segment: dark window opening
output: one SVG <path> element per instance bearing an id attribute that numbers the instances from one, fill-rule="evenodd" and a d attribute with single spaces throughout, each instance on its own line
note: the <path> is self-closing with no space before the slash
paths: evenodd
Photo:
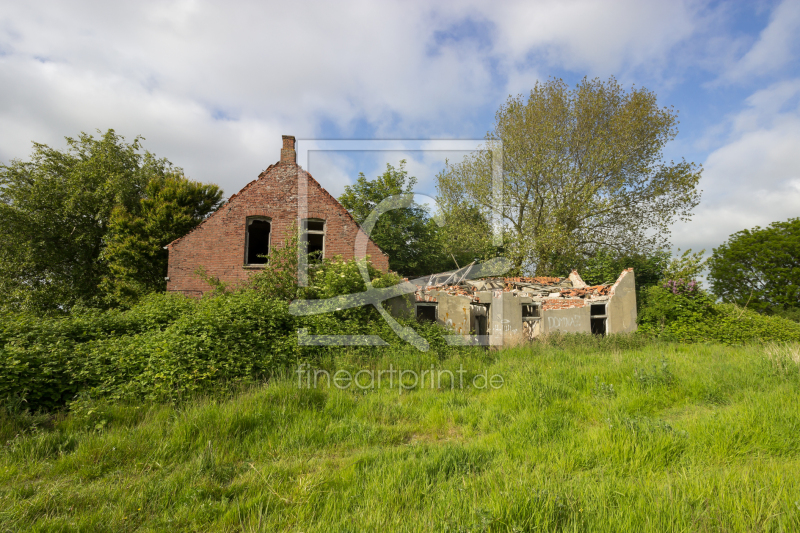
<path id="1" fill-rule="evenodd" d="M 417 306 L 417 320 L 423 320 L 436 321 L 436 307 L 429 305 L 421 306 Z"/>
<path id="2" fill-rule="evenodd" d="M 606 335 L 606 318 L 591 318 L 591 333 L 597 335 Z"/>
<path id="3" fill-rule="evenodd" d="M 308 219 L 303 221 L 304 229 L 302 239 L 302 244 L 305 248 L 306 253 L 310 262 L 319 262 L 323 260 L 324 252 L 325 220 Z"/>
<path id="4" fill-rule="evenodd" d="M 606 305 L 604 304 L 594 304 L 592 305 L 591 306 L 591 315 L 595 316 L 596 315 L 605 315 L 606 313 Z"/>
<path id="5" fill-rule="evenodd" d="M 246 264 L 266 264 L 268 260 L 271 226 L 269 220 L 257 219 L 252 219 L 247 222 L 246 251 Z"/>
<path id="6" fill-rule="evenodd" d="M 325 222 L 323 221 L 306 220 L 306 230 L 311 231 L 318 231 L 322 232 L 324 229 Z"/>
<path id="7" fill-rule="evenodd" d="M 476 335 L 488 335 L 488 316 L 476 316 Z"/>
<path id="8" fill-rule="evenodd" d="M 321 261 L 324 250 L 324 235 L 320 234 L 307 234 L 305 239 L 306 247 L 306 253 L 309 254 L 309 259 L 313 261 Z"/>
<path id="9" fill-rule="evenodd" d="M 522 318 L 535 318 L 540 317 L 540 307 L 537 305 L 522 305 Z"/>

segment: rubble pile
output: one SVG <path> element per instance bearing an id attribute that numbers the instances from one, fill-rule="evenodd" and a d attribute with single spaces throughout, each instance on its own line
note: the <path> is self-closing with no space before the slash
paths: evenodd
<path id="1" fill-rule="evenodd" d="M 596 301 L 607 300 L 611 294 L 613 285 L 603 285 L 587 286 L 575 270 L 569 276 L 564 278 L 552 277 L 500 277 L 476 280 L 462 280 L 457 283 L 448 283 L 458 276 L 444 274 L 430 278 L 426 285 L 420 287 L 415 294 L 416 302 L 437 302 L 437 294 L 441 292 L 451 295 L 466 296 L 476 303 L 481 303 L 479 292 L 490 291 L 499 291 L 510 292 L 521 297 L 529 297 L 534 301 L 549 300 L 561 298 L 566 299 L 579 299 Z"/>

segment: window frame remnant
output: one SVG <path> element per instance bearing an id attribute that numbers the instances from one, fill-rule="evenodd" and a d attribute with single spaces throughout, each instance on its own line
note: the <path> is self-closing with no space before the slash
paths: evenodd
<path id="1" fill-rule="evenodd" d="M 245 244 L 244 265 L 251 267 L 260 267 L 268 264 L 269 258 L 269 254 L 271 247 L 272 225 L 272 218 L 264 216 L 250 216 L 246 218 L 245 237 Z M 259 253 L 251 257 L 250 248 L 251 250 L 251 235 L 252 227 L 254 222 L 266 222 L 268 225 L 266 240 L 266 249 L 265 253 Z M 258 257 L 258 255 L 264 256 L 266 257 Z"/>
<path id="2" fill-rule="evenodd" d="M 607 312 L 606 307 L 607 304 L 604 302 L 600 304 L 590 303 L 590 316 L 606 316 Z"/>
<path id="3" fill-rule="evenodd" d="M 302 221 L 301 246 L 305 245 L 305 251 L 307 255 L 318 251 L 321 253 L 314 258 L 310 258 L 310 261 L 315 262 L 321 261 L 325 256 L 325 240 L 327 225 L 327 220 L 316 218 L 309 218 Z M 317 236 L 317 235 L 321 236 L 321 245 L 318 250 L 309 251 L 309 236 L 312 235 Z"/>
<path id="4" fill-rule="evenodd" d="M 537 319 L 541 318 L 541 305 L 534 303 L 528 303 L 524 304 L 521 304 L 522 309 L 522 313 L 521 315 L 523 319 Z"/>
<path id="5" fill-rule="evenodd" d="M 604 336 L 608 333 L 608 325 L 607 321 L 608 315 L 608 302 L 604 302 L 599 304 L 594 303 L 590 304 L 590 334 Z"/>

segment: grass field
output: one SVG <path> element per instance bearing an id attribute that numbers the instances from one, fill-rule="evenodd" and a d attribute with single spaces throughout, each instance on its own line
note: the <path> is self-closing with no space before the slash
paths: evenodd
<path id="1" fill-rule="evenodd" d="M 296 374 L 222 398 L 199 398 L 174 405 L 109 405 L 81 402 L 72 414 L 53 417 L 28 414 L 12 404 L 0 421 L 0 531 L 719 531 L 800 531 L 800 373 L 796 347 L 729 347 L 646 343 L 625 348 L 609 339 L 485 352 L 480 350 L 448 361 L 411 351 L 368 359 L 344 356 L 323 366 L 329 369 L 463 370 L 464 389 L 440 381 L 441 389 L 418 386 L 410 391 L 383 383 L 380 388 L 299 387 Z M 500 388 L 475 388 L 474 376 L 483 372 L 504 378 Z"/>

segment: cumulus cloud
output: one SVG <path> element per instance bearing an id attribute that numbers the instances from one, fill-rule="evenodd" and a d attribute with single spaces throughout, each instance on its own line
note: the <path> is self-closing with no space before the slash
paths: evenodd
<path id="1" fill-rule="evenodd" d="M 59 146 L 63 136 L 112 127 L 129 138 L 141 133 L 149 149 L 185 167 L 193 178 L 220 183 L 230 195 L 277 158 L 282 133 L 311 138 L 333 128 L 344 136 L 365 132 L 380 137 L 473 137 L 489 128 L 481 118 L 509 93 L 525 90 L 542 77 L 529 58 L 538 56 L 541 64 L 605 71 L 652 62 L 693 31 L 689 4 L 656 2 L 584 3 L 537 2 L 487 7 L 486 3 L 437 5 L 420 2 L 368 2 L 360 1 L 266 4 L 255 2 L 224 4 L 190 0 L 166 2 L 104 3 L 15 3 L 5 5 L 0 23 L 0 79 L 5 93 L 0 108 L 0 160 L 27 156 L 32 140 Z"/>
<path id="2" fill-rule="evenodd" d="M 761 76 L 778 71 L 797 59 L 798 51 L 800 47 L 800 4 L 794 0 L 784 0 L 772 12 L 768 26 L 763 30 L 754 45 L 737 61 L 721 75 L 720 81 L 733 82 L 752 81 L 753 77 Z"/>
<path id="3" fill-rule="evenodd" d="M 748 51 L 739 49 L 743 41 L 724 26 L 731 21 L 730 8 L 691 1 L 545 1 L 492 4 L 481 2 L 440 3 L 350 0 L 266 5 L 260 2 L 214 3 L 197 0 L 116 3 L 72 2 L 6 3 L 0 19 L 0 161 L 29 156 L 31 140 L 63 147 L 63 136 L 114 128 L 129 139 L 143 134 L 146 148 L 179 164 L 192 178 L 219 184 L 231 195 L 279 158 L 281 133 L 300 138 L 466 139 L 483 137 L 499 104 L 510 94 L 523 93 L 550 74 L 607 75 L 669 93 L 687 68 L 715 73 L 725 67 L 721 80 L 728 82 L 766 74 L 777 76 L 773 84 L 755 92 L 720 124 L 710 124 L 703 185 L 706 194 L 693 223 L 675 227 L 674 242 L 684 247 L 714 247 L 736 230 L 793 216 L 800 205 L 800 173 L 795 155 L 800 147 L 799 79 L 779 75 L 796 59 L 800 7 L 789 0 L 778 5 Z M 398 150 L 368 157 L 331 153 L 315 155 L 309 170 L 335 196 L 362 171 L 371 178 L 406 157 L 410 174 L 419 177 L 419 191 L 433 193 L 433 178 L 447 158 L 459 161 L 464 152 Z"/>
<path id="4" fill-rule="evenodd" d="M 774 221 L 784 220 L 800 215 L 800 160 L 797 155 L 800 148 L 800 78 L 776 83 L 751 95 L 746 101 L 747 107 L 726 120 L 729 136 L 725 143 L 710 153 L 704 164 L 705 169 L 701 186 L 705 190 L 703 200 L 692 223 L 675 226 L 674 241 L 686 247 L 710 249 L 722 243 L 734 232 L 759 225 L 763 227 Z"/>
<path id="5" fill-rule="evenodd" d="M 295 12 L 284 13 L 255 4 L 240 4 L 236 9 L 197 2 L 127 4 L 111 10 L 108 4 L 66 8 L 61 3 L 47 7 L 18 4 L 6 12 L 1 41 L 0 75 L 5 91 L 0 115 L 0 158 L 25 157 L 32 140 L 59 145 L 61 136 L 111 127 L 130 137 L 140 133 L 147 138 L 146 146 L 160 155 L 167 155 L 199 180 L 220 182 L 230 194 L 278 157 L 282 132 L 313 138 L 324 121 L 332 121 L 346 131 L 355 120 L 391 125 L 400 116 L 405 123 L 446 121 L 483 100 L 491 78 L 482 71 L 481 63 L 459 58 L 449 48 L 430 58 L 425 47 L 432 30 L 422 8 L 406 9 L 404 5 L 351 2 L 349 6 L 324 3 L 312 6 L 287 5 Z"/>
<path id="6" fill-rule="evenodd" d="M 508 4 L 498 8 L 494 19 L 503 35 L 507 36 L 499 46 L 512 61 L 538 55 L 552 65 L 558 65 L 563 69 L 582 70 L 595 75 L 605 75 L 625 69 L 662 61 L 673 48 L 696 31 L 696 6 L 686 2 L 644 2 L 627 0 L 612 3 L 584 1 L 570 2 L 551 1 L 547 2 Z"/>

